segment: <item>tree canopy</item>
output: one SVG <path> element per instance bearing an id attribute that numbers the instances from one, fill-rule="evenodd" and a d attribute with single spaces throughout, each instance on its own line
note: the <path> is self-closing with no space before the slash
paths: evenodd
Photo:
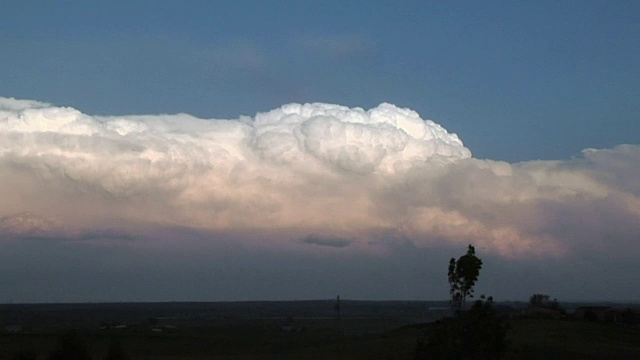
<path id="1" fill-rule="evenodd" d="M 480 271 L 482 267 L 482 260 L 476 256 L 475 249 L 473 245 L 468 245 L 467 253 L 456 260 L 453 256 L 449 261 L 448 276 L 450 287 L 451 305 L 454 310 L 464 310 L 467 297 L 473 297 L 473 288 L 478 279 Z"/>
<path id="2" fill-rule="evenodd" d="M 448 278 L 450 286 L 451 304 L 455 312 L 455 317 L 438 320 L 427 332 L 427 336 L 425 342 L 418 342 L 414 358 L 418 360 L 427 359 L 468 359 L 491 360 L 500 358 L 504 353 L 507 346 L 506 336 L 509 325 L 498 314 L 493 306 L 493 299 L 490 295 L 487 299 L 483 294 L 467 311 L 465 304 L 467 297 L 473 297 L 473 288 L 478 279 L 482 264 L 482 260 L 476 256 L 475 248 L 469 244 L 466 254 L 457 259 L 451 258 L 448 269 Z"/>

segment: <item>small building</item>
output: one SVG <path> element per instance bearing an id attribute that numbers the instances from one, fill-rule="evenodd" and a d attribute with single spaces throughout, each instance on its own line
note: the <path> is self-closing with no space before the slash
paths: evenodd
<path id="1" fill-rule="evenodd" d="M 607 311 L 611 310 L 611 307 L 605 306 L 584 306 L 576 308 L 574 315 L 575 317 L 580 319 L 595 320 L 599 320 L 601 321 L 605 319 L 605 315 Z"/>
<path id="2" fill-rule="evenodd" d="M 612 322 L 617 324 L 636 325 L 640 322 L 640 311 L 637 309 L 625 308 L 627 309 L 617 308 L 611 308 L 604 312 L 603 320 L 607 322 Z"/>

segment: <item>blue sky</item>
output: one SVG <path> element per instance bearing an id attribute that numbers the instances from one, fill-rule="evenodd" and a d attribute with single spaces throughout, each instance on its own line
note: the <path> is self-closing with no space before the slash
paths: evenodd
<path id="1" fill-rule="evenodd" d="M 117 1 L 103 2 L 81 1 L 46 2 L 36 1 L 11 1 L 4 4 L 0 19 L 0 39 L 4 51 L 0 63 L 0 95 L 72 106 L 90 114 L 188 113 L 205 118 L 234 118 L 269 110 L 290 102 L 324 102 L 371 108 L 384 101 L 416 110 L 422 117 L 432 119 L 460 136 L 476 157 L 512 161 L 568 158 L 588 147 L 600 148 L 639 141 L 640 49 L 638 42 L 640 6 L 636 1 L 543 1 L 527 2 L 493 1 L 416 2 L 364 1 L 328 2 L 200 1 Z"/>
<path id="2" fill-rule="evenodd" d="M 640 256 L 640 70 L 640 1 L 3 1 L 0 17 L 0 302 L 85 301 L 266 300 L 333 298 L 337 294 L 350 299 L 444 299 L 447 295 L 446 266 L 450 257 L 462 255 L 471 242 L 485 262 L 477 292 L 525 302 L 532 293 L 547 293 L 562 300 L 639 300 L 637 260 Z M 318 102 L 342 105 L 290 105 Z"/>

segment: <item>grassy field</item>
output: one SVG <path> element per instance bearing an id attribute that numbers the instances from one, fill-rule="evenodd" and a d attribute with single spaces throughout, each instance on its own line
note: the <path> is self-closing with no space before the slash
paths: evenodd
<path id="1" fill-rule="evenodd" d="M 93 359 L 104 359 L 111 340 L 116 337 L 131 360 L 208 359 L 372 359 L 395 360 L 412 359 L 417 342 L 424 339 L 432 324 L 403 326 L 393 319 L 346 318 L 341 320 L 339 332 L 336 320 L 329 318 L 295 318 L 291 319 L 257 319 L 172 322 L 172 331 L 152 332 L 150 326 L 117 330 L 78 329 L 79 333 L 86 342 L 91 351 Z M 516 318 L 511 320 L 508 334 L 509 346 L 505 359 L 640 359 L 640 328 L 581 320 Z M 55 346 L 60 331 L 4 334 L 0 337 L 0 359 L 15 359 L 19 353 L 29 351 L 39 359 L 45 359 Z"/>
<path id="2" fill-rule="evenodd" d="M 171 333 L 127 332 L 102 333 L 93 331 L 81 333 L 91 351 L 94 359 L 104 358 L 111 339 L 116 336 L 131 359 L 274 359 L 411 359 L 418 334 L 415 330 L 401 330 L 370 334 L 350 335 L 346 334 L 338 335 L 335 320 L 308 320 L 296 321 L 296 326 L 301 331 L 291 332 L 281 330 L 279 321 L 259 320 L 221 326 L 194 328 Z M 41 335 L 6 335 L 0 338 L 1 359 L 13 359 L 19 353 L 28 349 L 44 360 L 54 347 L 57 339 L 55 334 Z M 344 320 L 342 326 L 346 328 L 359 328 L 367 325 L 362 322 L 369 322 L 372 327 L 386 326 L 377 320 Z"/>
<path id="3" fill-rule="evenodd" d="M 511 322 L 511 328 L 509 332 L 510 348 L 507 358 L 512 359 L 640 359 L 640 327 L 627 327 L 620 325 L 580 320 L 523 319 L 519 319 Z"/>

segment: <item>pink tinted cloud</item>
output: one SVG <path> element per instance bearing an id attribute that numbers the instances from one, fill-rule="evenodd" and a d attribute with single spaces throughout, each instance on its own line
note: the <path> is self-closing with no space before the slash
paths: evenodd
<path id="1" fill-rule="evenodd" d="M 605 252 L 624 243 L 639 251 L 630 238 L 639 233 L 640 202 L 637 181 L 640 158 L 639 146 L 626 145 L 604 150 L 587 150 L 579 157 L 562 161 L 538 161 L 513 164 L 474 158 L 458 137 L 412 111 L 385 104 L 369 110 L 326 104 L 291 104 L 255 116 L 229 120 L 199 119 L 185 114 L 106 117 L 91 116 L 74 109 L 57 107 L 38 102 L 1 98 L 0 107 L 0 195 L 0 233 L 2 237 L 52 236 L 86 239 L 86 234 L 129 234 L 152 241 L 154 228 L 179 229 L 183 231 L 263 234 L 243 238 L 248 244 L 293 248 L 313 248 L 320 251 L 379 251 L 375 235 L 392 233 L 419 246 L 474 243 L 504 257 L 541 256 L 566 256 L 586 247 Z"/>

